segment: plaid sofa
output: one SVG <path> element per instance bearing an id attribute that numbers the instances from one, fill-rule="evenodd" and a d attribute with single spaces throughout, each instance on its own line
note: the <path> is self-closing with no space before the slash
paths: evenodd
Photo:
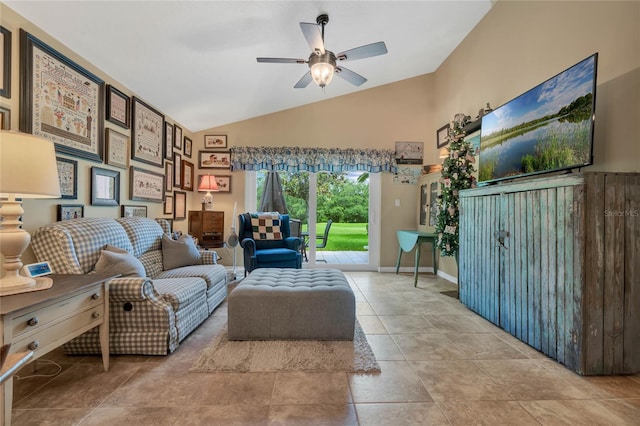
<path id="1" fill-rule="evenodd" d="M 86 218 L 57 222 L 39 228 L 32 236 L 32 248 L 39 261 L 48 261 L 54 273 L 67 274 L 90 274 L 107 244 L 124 249 L 139 259 L 146 269 L 147 277 L 115 278 L 110 283 L 110 353 L 118 354 L 164 355 L 173 352 L 184 338 L 206 319 L 227 296 L 225 267 L 216 264 L 218 255 L 213 251 L 201 251 L 201 264 L 163 271 L 161 243 L 163 234 L 170 228 L 163 221 L 137 217 L 117 218 Z M 65 352 L 72 354 L 101 353 L 97 327 L 65 345 Z"/>

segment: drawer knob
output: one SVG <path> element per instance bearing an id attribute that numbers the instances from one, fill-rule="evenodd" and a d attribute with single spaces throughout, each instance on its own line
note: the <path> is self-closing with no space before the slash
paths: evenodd
<path id="1" fill-rule="evenodd" d="M 93 300 L 96 300 L 100 298 L 100 293 L 96 293 L 91 296 Z"/>
<path id="2" fill-rule="evenodd" d="M 92 318 L 95 319 L 99 318 L 100 317 L 100 313 L 98 312 L 93 312 L 92 314 Z"/>
<path id="3" fill-rule="evenodd" d="M 39 321 L 37 317 L 33 317 L 27 321 L 28 326 L 35 326 L 37 325 Z"/>
<path id="4" fill-rule="evenodd" d="M 32 351 L 36 350 L 39 346 L 39 343 L 36 341 L 32 341 L 34 342 L 29 343 L 27 347 L 28 349 Z"/>

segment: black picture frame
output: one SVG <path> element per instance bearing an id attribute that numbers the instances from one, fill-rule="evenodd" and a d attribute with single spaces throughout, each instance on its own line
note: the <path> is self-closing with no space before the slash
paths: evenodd
<path id="1" fill-rule="evenodd" d="M 165 139 L 164 156 L 165 160 L 173 160 L 173 133 L 174 129 L 173 124 L 169 123 L 165 121 L 165 133 L 164 135 Z"/>
<path id="2" fill-rule="evenodd" d="M 192 156 L 192 139 L 189 139 L 191 138 L 185 136 L 184 139 L 184 146 L 183 153 L 186 157 L 191 158 Z"/>
<path id="3" fill-rule="evenodd" d="M 118 206 L 120 203 L 120 172 L 93 166 L 91 168 L 91 205 L 96 206 Z"/>
<path id="4" fill-rule="evenodd" d="M 181 179 L 182 173 L 181 175 L 182 157 L 180 153 L 174 152 L 173 155 L 173 186 L 176 188 L 181 188 L 182 184 Z"/>
<path id="5" fill-rule="evenodd" d="M 0 129 L 5 130 L 10 130 L 11 124 L 11 113 L 10 109 L 6 108 L 0 106 Z"/>
<path id="6" fill-rule="evenodd" d="M 0 89 L 0 96 L 9 99 L 11 98 L 11 75 L 12 35 L 11 31 L 4 27 L 0 26 L 0 37 L 2 38 L 1 42 L 3 47 L 2 54 L 3 77 Z"/>
<path id="7" fill-rule="evenodd" d="M 62 199 L 77 199 L 77 176 L 78 163 L 77 161 L 61 157 L 56 157 L 59 181 Z"/>
<path id="8" fill-rule="evenodd" d="M 182 143 L 183 141 L 182 128 L 176 124 L 174 124 L 174 130 L 173 134 L 174 138 L 173 147 L 179 150 L 182 150 Z"/>
<path id="9" fill-rule="evenodd" d="M 436 139 L 437 147 L 438 149 L 448 145 L 449 141 L 448 137 L 450 128 L 450 123 L 447 123 L 447 124 L 438 129 L 436 133 Z"/>
<path id="10" fill-rule="evenodd" d="M 131 159 L 158 167 L 163 167 L 164 155 L 164 115 L 140 99 L 134 96 L 132 103 L 132 120 L 131 143 Z"/>
<path id="11" fill-rule="evenodd" d="M 115 124 L 126 129 L 130 129 L 131 111 L 131 101 L 129 96 L 111 85 L 106 85 L 106 119 Z"/>
<path id="12" fill-rule="evenodd" d="M 56 151 L 63 154 L 70 155 L 101 163 L 103 159 L 104 121 L 104 99 L 105 85 L 103 80 L 55 50 L 25 30 L 20 29 L 20 130 L 54 141 Z M 79 84 L 83 87 L 83 93 L 73 92 Z M 48 75 L 49 79 L 45 82 L 44 75 Z"/>
<path id="13" fill-rule="evenodd" d="M 58 204 L 57 207 L 56 221 L 69 220 L 76 219 L 84 217 L 84 204 Z"/>

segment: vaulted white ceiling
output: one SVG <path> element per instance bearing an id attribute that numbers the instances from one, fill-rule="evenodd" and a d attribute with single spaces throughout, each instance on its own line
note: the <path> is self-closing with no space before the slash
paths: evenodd
<path id="1" fill-rule="evenodd" d="M 343 95 L 432 72 L 438 67 L 491 8 L 490 0 L 469 1 L 8 1 L 4 3 L 97 67 L 120 84 L 134 91 L 136 95 L 193 132 Z M 312 83 L 306 89 L 293 89 L 294 84 L 309 70 L 307 64 L 257 64 L 256 57 L 308 58 L 311 51 L 300 30 L 299 22 L 314 22 L 320 13 L 327 13 L 330 20 L 325 29 L 325 46 L 336 52 L 383 40 L 389 52 L 385 55 L 351 62 L 344 65 L 367 78 L 368 82 L 358 88 L 336 77 L 324 91 Z"/>

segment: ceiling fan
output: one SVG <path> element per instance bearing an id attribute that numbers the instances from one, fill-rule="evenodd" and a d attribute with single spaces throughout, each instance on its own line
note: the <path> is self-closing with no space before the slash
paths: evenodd
<path id="1" fill-rule="evenodd" d="M 367 58 L 388 53 L 385 43 L 381 41 L 358 47 L 336 54 L 324 48 L 324 27 L 329 21 L 328 14 L 320 14 L 316 20 L 317 24 L 300 22 L 300 26 L 304 36 L 312 50 L 308 60 L 287 58 L 270 58 L 258 57 L 257 62 L 308 64 L 310 70 L 295 84 L 294 88 L 304 88 L 313 80 L 322 88 L 329 84 L 333 77 L 334 73 L 353 85 L 359 86 L 366 82 L 366 78 L 344 67 L 336 65 L 338 61 L 343 62 Z"/>

